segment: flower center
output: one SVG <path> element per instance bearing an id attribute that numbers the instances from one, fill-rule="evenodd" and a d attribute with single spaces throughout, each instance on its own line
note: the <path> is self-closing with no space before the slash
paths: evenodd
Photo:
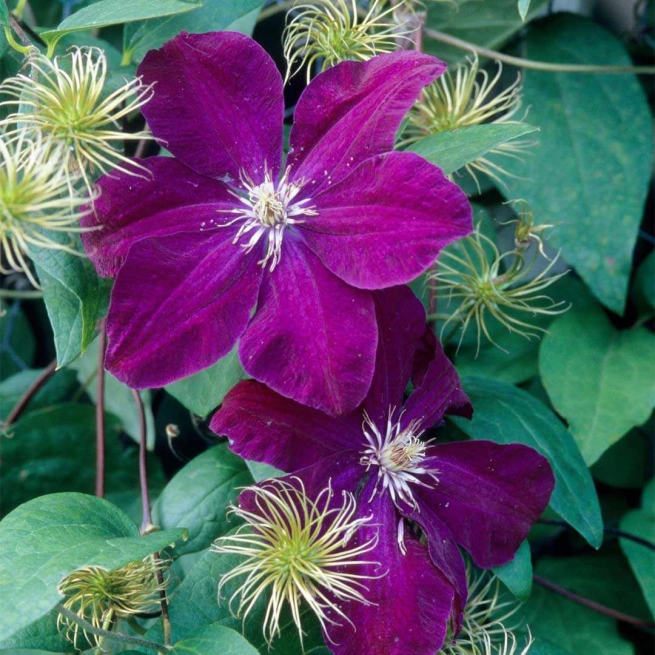
<path id="1" fill-rule="evenodd" d="M 391 417 L 394 410 L 390 410 L 385 434 L 383 434 L 365 412 L 364 417 L 363 432 L 369 444 L 362 453 L 360 463 L 368 468 L 377 467 L 378 475 L 371 499 L 380 491 L 388 490 L 396 507 L 400 501 L 418 509 L 411 485 L 430 487 L 435 486 L 420 477 L 430 478 L 433 483 L 439 483 L 438 470 L 425 464 L 429 442 L 425 442 L 420 439 L 421 429 L 418 421 L 411 421 L 405 428 L 401 428 L 400 421 L 393 423 Z"/>
<path id="2" fill-rule="evenodd" d="M 288 182 L 289 168 L 287 168 L 279 183 L 275 184 L 270 171 L 266 171 L 264 182 L 258 185 L 245 173 L 241 173 L 241 182 L 246 194 L 233 193 L 245 207 L 228 210 L 238 216 L 226 224 L 226 226 L 242 223 L 233 240 L 234 245 L 245 235 L 249 235 L 248 240 L 240 245 L 246 253 L 250 253 L 264 236 L 266 240 L 266 254 L 258 263 L 265 267 L 270 260 L 270 269 L 271 273 L 280 261 L 282 244 L 284 233 L 288 226 L 305 222 L 300 216 L 315 216 L 318 212 L 310 204 L 309 198 L 293 202 L 303 185 L 303 181 Z"/>

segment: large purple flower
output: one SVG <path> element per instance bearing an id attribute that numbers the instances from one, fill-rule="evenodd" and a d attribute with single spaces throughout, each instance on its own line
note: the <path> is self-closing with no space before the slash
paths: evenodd
<path id="1" fill-rule="evenodd" d="M 161 386 L 207 367 L 229 352 L 240 337 L 239 353 L 246 372 L 284 395 L 333 414 L 350 411 L 362 401 L 372 381 L 377 340 L 372 290 L 407 282 L 429 267 L 443 246 L 471 231 L 470 209 L 464 194 L 435 167 L 413 153 L 392 152 L 396 130 L 422 88 L 441 74 L 445 67 L 438 59 L 411 51 L 383 55 L 366 62 L 345 62 L 317 77 L 306 89 L 297 105 L 286 167 L 282 169 L 283 82 L 272 60 L 259 45 L 246 36 L 228 32 L 178 36 L 146 56 L 138 71 L 146 83 L 154 83 L 154 98 L 142 109 L 153 133 L 177 158 L 155 157 L 142 161 L 150 174 L 141 179 L 120 174 L 100 178 L 101 195 L 84 225 L 104 228 L 84 233 L 85 249 L 101 275 L 116 277 L 107 324 L 109 343 L 105 365 L 115 376 L 133 387 Z"/>
<path id="2" fill-rule="evenodd" d="M 467 594 L 465 566 L 457 545 L 467 550 L 478 567 L 488 568 L 508 562 L 547 504 L 555 482 L 547 460 L 530 447 L 477 441 L 436 444 L 421 438 L 423 431 L 439 423 L 447 412 L 470 415 L 470 407 L 454 369 L 435 340 L 426 340 L 424 312 L 419 302 L 405 286 L 374 293 L 380 336 L 373 384 L 363 404 L 354 412 L 335 418 L 282 397 L 256 381 L 240 382 L 229 394 L 210 424 L 215 433 L 228 435 L 232 449 L 243 457 L 265 462 L 298 476 L 313 494 L 330 483 L 335 490 L 356 494 L 361 518 L 373 513 L 375 526 L 363 526 L 360 539 L 368 539 L 372 530 L 379 530 L 379 545 L 366 556 L 383 564 L 388 573 L 368 583 L 367 599 L 377 605 L 350 604 L 345 611 L 358 629 L 354 631 L 347 624 L 330 632 L 339 647 L 337 653 L 367 653 L 433 655 L 443 644 L 449 617 L 454 631 L 458 631 Z M 414 526 L 419 525 L 428 545 L 427 552 L 415 535 Z M 403 393 L 411 377 L 415 389 L 405 402 Z M 380 573 L 371 565 L 370 576 Z"/>

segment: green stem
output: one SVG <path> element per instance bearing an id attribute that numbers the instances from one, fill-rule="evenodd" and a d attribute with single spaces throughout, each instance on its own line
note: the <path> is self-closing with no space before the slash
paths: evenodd
<path id="1" fill-rule="evenodd" d="M 424 35 L 432 39 L 452 46 L 459 49 L 477 53 L 479 55 L 497 60 L 507 64 L 526 69 L 550 72 L 587 74 L 655 74 L 655 67 L 647 66 L 605 66 L 570 64 L 558 64 L 515 57 L 468 42 L 443 32 L 425 27 Z"/>
<path id="2" fill-rule="evenodd" d="M 31 49 L 29 46 L 23 46 L 15 40 L 12 31 L 9 27 L 4 27 L 5 37 L 9 46 L 20 53 L 24 55 L 28 55 Z"/>
<path id="3" fill-rule="evenodd" d="M 56 605 L 56 610 L 61 614 L 77 624 L 87 632 L 91 633 L 109 640 L 112 640 L 143 647 L 161 653 L 170 651 L 171 647 L 159 643 L 136 637 L 108 631 L 94 626 L 83 618 L 60 603 Z"/>
<path id="4" fill-rule="evenodd" d="M 39 299 L 43 297 L 43 292 L 38 290 L 26 290 L 24 291 L 8 289 L 0 289 L 0 298 L 13 299 L 29 300 L 34 299 Z"/>
<path id="5" fill-rule="evenodd" d="M 22 20 L 23 13 L 27 4 L 27 0 L 19 0 L 15 8 L 13 14 L 19 19 L 17 20 Z"/>

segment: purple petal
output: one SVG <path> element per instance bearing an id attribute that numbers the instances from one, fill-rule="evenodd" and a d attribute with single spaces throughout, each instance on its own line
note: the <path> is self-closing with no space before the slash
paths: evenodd
<path id="1" fill-rule="evenodd" d="M 160 49 L 148 52 L 138 70 L 147 85 L 155 82 L 153 98 L 142 110 L 153 133 L 165 147 L 189 167 L 202 174 L 219 178 L 237 180 L 243 170 L 256 182 L 263 181 L 265 163 L 277 177 L 282 153 L 283 85 L 281 77 L 272 59 L 256 42 L 246 36 L 231 32 L 213 32 L 205 34 L 183 33 L 169 41 Z"/>
<path id="2" fill-rule="evenodd" d="M 501 445 L 485 441 L 467 441 L 448 444 L 440 444 L 430 449 L 431 456 L 425 463 L 437 469 L 439 481 L 432 490 L 417 486 L 415 493 L 421 512 L 429 516 L 433 513 L 447 525 L 458 543 L 468 551 L 477 565 L 483 568 L 490 568 L 510 561 L 532 526 L 546 507 L 554 486 L 554 477 L 548 461 L 533 449 L 519 444 Z"/>
<path id="3" fill-rule="evenodd" d="M 231 449 L 244 458 L 267 463 L 286 472 L 292 472 L 311 465 L 328 455 L 355 447 L 363 440 L 360 417 L 352 414 L 345 417 L 333 418 L 318 410 L 310 408 L 284 397 L 255 381 L 243 381 L 236 385 L 226 396 L 222 406 L 213 417 L 210 426 L 213 431 L 229 438 Z"/>
<path id="4" fill-rule="evenodd" d="M 469 400 L 462 389 L 459 377 L 454 367 L 443 351 L 441 344 L 435 341 L 436 350 L 434 359 L 430 362 L 420 385 L 410 396 L 405 404 L 405 411 L 402 418 L 402 423 L 404 427 L 414 420 L 419 420 L 422 427 L 426 429 L 438 423 L 446 413 L 456 414 L 470 418 L 472 412 Z"/>
<path id="5" fill-rule="evenodd" d="M 330 178 L 333 184 L 345 177 L 352 169 L 366 159 L 392 150 L 396 133 L 405 115 L 418 97 L 422 88 L 429 84 L 445 70 L 445 65 L 436 58 L 414 52 L 405 51 L 377 56 L 366 62 L 342 62 L 316 77 L 305 90 L 297 105 L 290 139 L 291 147 L 288 162 L 293 168 L 292 178 L 316 181 L 313 194 L 326 187 Z"/>
<path id="6" fill-rule="evenodd" d="M 148 171 L 144 177 L 114 173 L 102 176 L 97 183 L 101 194 L 94 204 L 94 210 L 81 220 L 82 227 L 98 227 L 81 235 L 87 255 L 95 265 L 100 275 L 114 277 L 123 263 L 132 244 L 144 238 L 164 236 L 180 232 L 201 231 L 205 226 L 213 226 L 225 222 L 230 216 L 225 210 L 235 206 L 235 200 L 223 183 L 196 173 L 179 162 L 169 157 L 154 157 L 140 162 Z"/>
<path id="7" fill-rule="evenodd" d="M 312 202 L 319 214 L 301 226 L 305 241 L 331 271 L 348 283 L 359 288 L 376 289 L 409 282 L 418 276 L 432 264 L 443 246 L 471 232 L 471 209 L 465 194 L 455 185 L 446 179 L 440 169 L 413 153 L 394 152 L 366 160 L 339 183 L 330 185 L 319 194 L 312 193 Z"/>
<path id="8" fill-rule="evenodd" d="M 194 232 L 143 240 L 133 245 L 117 277 L 113 290 L 107 325 L 108 341 L 106 368 L 117 378 L 133 388 L 159 387 L 208 367 L 229 352 L 246 327 L 257 296 L 262 270 L 256 263 L 256 253 L 245 254 L 241 248 L 231 243 L 231 231 L 218 229 L 206 234 Z"/>
<path id="9" fill-rule="evenodd" d="M 380 566 L 357 567 L 359 572 L 377 578 L 365 582 L 368 589 L 364 595 L 373 605 L 354 602 L 344 603 L 342 608 L 356 628 L 341 620 L 341 625 L 332 627 L 329 631 L 330 649 L 337 655 L 351 655 L 355 653 L 382 655 L 434 655 L 444 642 L 453 599 L 453 590 L 432 563 L 425 548 L 411 534 L 405 537 L 406 554 L 401 553 L 397 538 L 398 519 L 394 506 L 385 494 L 368 503 L 363 503 L 359 511 L 362 516 L 373 515 L 373 524 L 361 528 L 357 535 L 358 540 L 366 540 L 377 530 L 380 539 L 375 549 L 366 555 L 367 559 L 379 562 Z M 368 497 L 366 489 L 361 498 Z"/>
<path id="10" fill-rule="evenodd" d="M 370 293 L 352 288 L 328 271 L 313 253 L 295 241 L 291 234 L 285 237 L 281 261 L 274 271 L 265 275 L 256 313 L 240 343 L 240 358 L 247 373 L 287 397 L 334 415 L 348 413 L 361 403 L 370 386 L 374 368 L 377 334 L 373 301 Z"/>
<path id="11" fill-rule="evenodd" d="M 454 598 L 451 617 L 451 626 L 455 636 L 461 629 L 464 609 L 467 599 L 468 593 L 465 563 L 452 533 L 428 504 L 422 503 L 420 509 L 406 506 L 402 513 L 408 518 L 419 524 L 427 540 L 429 553 L 432 561 L 452 586 L 454 591 Z"/>
<path id="12" fill-rule="evenodd" d="M 425 312 L 422 304 L 409 287 L 400 286 L 373 292 L 378 326 L 378 343 L 374 376 L 370 389 L 364 402 L 364 407 L 375 423 L 381 427 L 385 426 L 391 408 L 399 409 L 402 405 L 403 395 L 411 374 L 414 354 L 421 341 L 425 328 Z"/>

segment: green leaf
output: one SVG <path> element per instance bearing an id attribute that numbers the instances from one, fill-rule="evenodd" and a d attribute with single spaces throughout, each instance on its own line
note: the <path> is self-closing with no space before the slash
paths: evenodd
<path id="1" fill-rule="evenodd" d="M 655 615 L 655 552 L 646 546 L 625 538 L 620 538 L 620 545 L 639 584 L 652 615 Z M 653 493 L 655 489 L 655 482 L 652 480 L 644 491 L 644 497 L 641 509 L 636 509 L 629 512 L 621 520 L 620 529 L 651 542 L 655 542 L 655 505 L 653 501 Z"/>
<path id="2" fill-rule="evenodd" d="M 30 411 L 8 430 L 8 436 L 0 439 L 2 447 L 2 473 L 3 483 L 0 489 L 0 505 L 4 514 L 20 504 L 40 495 L 64 491 L 93 493 L 95 484 L 95 408 L 89 405 L 67 403 Z M 105 421 L 106 435 L 106 489 L 108 493 L 133 489 L 134 494 L 139 486 L 137 454 L 137 448 L 125 449 L 119 439 L 120 425 L 117 419 L 111 415 L 106 415 Z"/>
<path id="3" fill-rule="evenodd" d="M 105 408 L 120 420 L 124 430 L 137 444 L 140 440 L 140 418 L 138 409 L 131 389 L 105 370 Z M 98 340 L 94 340 L 83 355 L 72 363 L 71 367 L 76 370 L 79 383 L 84 386 L 87 393 L 93 402 L 97 402 Z M 143 403 L 146 417 L 146 430 L 147 448 L 153 451 L 155 442 L 155 423 L 151 405 L 151 393 L 148 389 L 139 393 Z"/>
<path id="4" fill-rule="evenodd" d="M 219 624 L 202 626 L 176 643 L 171 651 L 172 655 L 259 655 L 259 651 L 254 648 L 241 634 L 234 630 Z"/>
<path id="5" fill-rule="evenodd" d="M 62 599 L 57 589 L 62 579 L 71 572 L 85 566 L 98 566 L 113 570 L 143 558 L 155 551 L 167 547 L 182 536 L 182 530 L 157 531 L 141 538 L 135 524 L 120 510 L 105 500 L 76 493 L 61 493 L 38 498 L 21 505 L 0 522 L 0 597 L 13 599 L 0 605 L 0 640 L 6 639 L 52 609 Z"/>
<path id="6" fill-rule="evenodd" d="M 7 5 L 5 0 L 0 0 L 0 27 L 9 26 L 9 13 Z"/>
<path id="7" fill-rule="evenodd" d="M 238 356 L 238 349 L 236 345 L 233 350 L 215 364 L 195 374 L 165 387 L 165 389 L 183 405 L 199 416 L 206 416 L 220 404 L 225 396 L 236 383 L 246 376 Z"/>
<path id="8" fill-rule="evenodd" d="M 541 72 L 526 70 L 524 74 L 524 103 L 530 108 L 530 121 L 542 128 L 536 139 L 541 143 L 520 161 L 503 162 L 507 171 L 518 177 L 508 182 L 508 190 L 500 189 L 509 199 L 519 197 L 529 201 L 538 222 L 558 223 L 550 238 L 551 245 L 562 248 L 564 259 L 577 270 L 597 298 L 613 311 L 620 314 L 624 309 L 634 247 L 652 172 L 652 129 L 650 112 L 640 83 L 634 75 L 602 75 Z M 608 65 L 632 65 L 631 59 L 617 38 L 588 19 L 560 12 L 530 28 L 523 55 L 530 59 L 566 63 Z"/>
<path id="9" fill-rule="evenodd" d="M 140 62 L 149 50 L 160 47 L 167 41 L 183 31 L 194 33 L 200 33 L 223 30 L 231 24 L 262 5 L 262 0 L 232 0 L 228 2 L 221 0 L 204 0 L 202 7 L 192 13 L 127 25 L 124 34 L 124 52 L 128 54 L 132 61 Z"/>
<path id="10" fill-rule="evenodd" d="M 130 3 L 123 0 L 101 0 L 89 6 L 83 8 L 63 20 L 56 29 L 42 32 L 41 37 L 49 44 L 54 43 L 63 36 L 74 32 L 90 30 L 108 26 L 134 22 L 148 19 L 185 13 L 201 7 L 201 3 L 190 0 L 142 0 Z"/>
<path id="11" fill-rule="evenodd" d="M 474 408 L 474 415 L 471 421 L 456 417 L 450 419 L 468 436 L 478 439 L 487 439 L 500 443 L 522 443 L 534 448 L 547 458 L 552 466 L 556 482 L 550 505 L 557 513 L 580 533 L 594 547 L 599 547 L 603 539 L 603 526 L 598 499 L 592 479 L 573 438 L 553 413 L 544 405 L 524 390 L 505 383 L 481 378 L 467 377 L 462 382 Z"/>
<path id="12" fill-rule="evenodd" d="M 655 404 L 655 378 L 652 373 L 652 363 L 655 359 L 655 335 L 643 328 L 619 331 L 614 328 L 600 307 L 571 311 L 551 323 L 549 335 L 544 338 L 540 350 L 539 365 L 544 386 L 555 409 L 565 418 L 587 464 L 591 465 L 614 443 L 634 427 L 643 424 L 648 418 Z"/>
<path id="13" fill-rule="evenodd" d="M 244 460 L 255 482 L 259 482 L 267 479 L 284 476 L 284 472 L 268 464 L 254 461 L 252 460 Z"/>
<path id="14" fill-rule="evenodd" d="M 58 612 L 54 610 L 17 632 L 8 639 L 0 642 L 0 653 L 4 653 L 5 649 L 20 649 L 24 655 L 30 655 L 25 653 L 25 649 L 37 649 L 52 652 L 67 653 L 72 650 L 71 642 L 64 637 L 57 625 Z M 78 644 L 83 651 L 85 645 L 83 641 Z"/>
<path id="15" fill-rule="evenodd" d="M 620 636 L 616 621 L 612 618 L 594 611 L 541 586 L 536 585 L 529 599 L 519 610 L 535 638 L 535 646 L 546 646 L 537 652 L 558 655 L 563 652 L 572 655 L 592 653 L 596 655 L 634 655 L 633 646 Z M 537 566 L 537 573 L 566 588 L 586 595 L 582 589 L 572 581 L 578 571 L 582 570 L 583 557 L 573 557 L 560 560 L 542 559 Z M 593 573 L 602 575 L 602 569 L 596 567 Z M 612 576 L 612 568 L 607 568 L 607 574 Z M 589 580 L 589 569 L 585 569 L 585 575 Z M 549 643 L 555 644 L 555 649 L 548 648 Z"/>
<path id="16" fill-rule="evenodd" d="M 518 549 L 513 560 L 503 565 L 493 569 L 494 574 L 498 577 L 517 598 L 524 600 L 528 598 L 532 590 L 532 580 L 533 572 L 530 547 L 529 542 L 525 540 Z"/>
<path id="17" fill-rule="evenodd" d="M 84 352 L 95 337 L 97 320 L 106 310 L 108 303 L 110 282 L 99 277 L 90 261 L 82 256 L 76 256 L 64 251 L 56 249 L 35 248 L 30 251 L 43 290 L 46 307 L 54 335 L 58 366 L 62 367 L 73 361 Z"/>
<path id="18" fill-rule="evenodd" d="M 518 11 L 521 18 L 525 23 L 530 8 L 531 0 L 518 0 Z"/>
<path id="19" fill-rule="evenodd" d="M 235 501 L 242 487 L 252 484 L 253 480 L 244 460 L 232 453 L 225 444 L 220 444 L 193 459 L 177 473 L 164 489 L 154 508 L 155 522 L 165 528 L 186 528 L 188 532 L 188 540 L 177 548 L 180 554 L 197 552 L 208 547 L 215 538 L 225 533 L 234 525 L 234 521 L 230 524 L 226 516 L 227 507 Z"/>
<path id="20" fill-rule="evenodd" d="M 4 379 L 26 368 L 31 366 L 36 348 L 36 344 L 30 324 L 21 308 L 19 303 L 14 303 L 0 313 L 0 379 Z"/>
<path id="21" fill-rule="evenodd" d="M 468 42 L 489 48 L 498 49 L 520 30 L 524 27 L 524 22 L 517 13 L 517 0 L 458 0 L 451 3 L 432 3 L 428 5 L 427 27 L 441 31 Z M 461 60 L 470 52 L 447 45 L 432 39 L 427 34 L 423 44 L 426 52 L 442 58 L 450 63 Z M 548 0 L 532 0 L 528 21 L 546 4 Z"/>
<path id="22" fill-rule="evenodd" d="M 30 400 L 27 408 L 29 412 L 61 402 L 69 396 L 77 386 L 75 373 L 67 368 L 55 373 L 39 390 Z M 0 383 L 0 420 L 4 420 L 29 387 L 40 375 L 42 371 L 33 369 L 23 371 L 14 375 Z"/>
<path id="23" fill-rule="evenodd" d="M 494 148 L 502 144 L 534 132 L 539 128 L 524 124 L 485 124 L 465 127 L 428 136 L 413 144 L 407 149 L 418 154 L 439 167 L 448 175 L 458 170 L 473 161 L 482 157 Z"/>

